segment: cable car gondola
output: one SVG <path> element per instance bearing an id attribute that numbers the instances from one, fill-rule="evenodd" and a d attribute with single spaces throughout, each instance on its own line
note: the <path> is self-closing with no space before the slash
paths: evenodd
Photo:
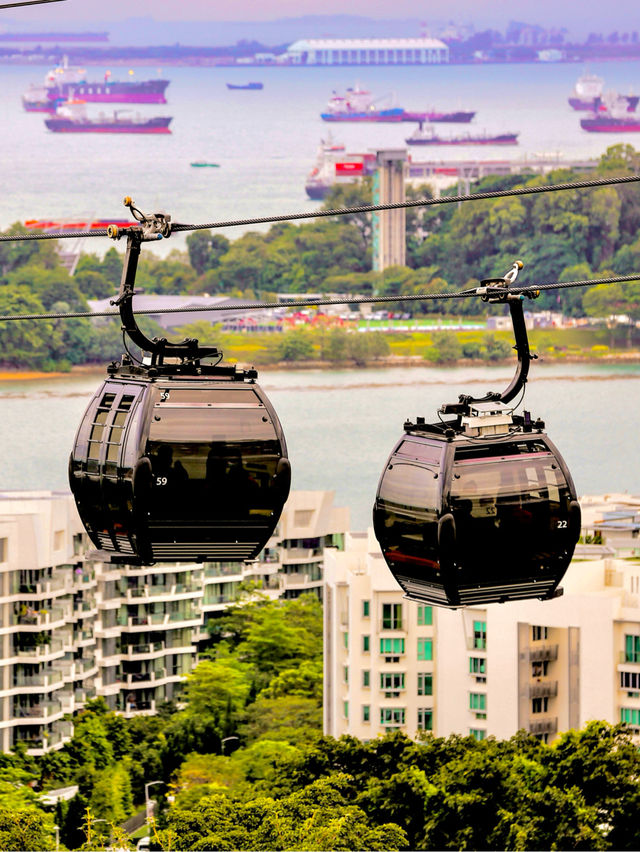
<path id="1" fill-rule="evenodd" d="M 580 509 L 571 475 L 558 450 L 546 435 L 544 422 L 530 419 L 529 411 L 518 417 L 510 404 L 526 383 L 530 358 L 522 301 L 527 296 L 534 298 L 538 292 L 515 294 L 507 291 L 523 264 L 516 262 L 505 278 L 482 281 L 480 293 L 484 301 L 508 303 L 516 340 L 519 367 L 509 387 L 503 393 L 490 393 L 481 399 L 461 395 L 457 404 L 443 404 L 439 413 L 457 415 L 454 419 L 428 424 L 420 417 L 404 424 L 404 432 L 390 456 L 379 482 L 373 514 L 374 530 L 388 566 L 408 598 L 449 608 L 533 598 L 548 599 L 563 593 L 557 587 L 570 563 L 580 532 Z"/>
<path id="2" fill-rule="evenodd" d="M 199 346 L 195 339 L 177 343 L 147 338 L 137 325 L 132 307 L 133 289 L 141 241 L 168 235 L 169 220 L 161 215 L 145 216 L 126 200 L 141 225 L 127 228 L 127 249 L 118 301 L 124 332 L 148 355 L 138 364 L 128 355 L 108 367 L 108 377 L 91 400 L 78 429 L 69 465 L 69 480 L 82 522 L 95 546 L 111 561 L 138 564 L 172 561 L 241 560 L 254 559 L 272 535 L 289 492 L 291 473 L 283 431 L 275 411 L 256 381 L 256 370 L 201 363 L 205 357 L 223 358 L 216 348 Z M 120 235 L 115 226 L 110 235 Z"/>

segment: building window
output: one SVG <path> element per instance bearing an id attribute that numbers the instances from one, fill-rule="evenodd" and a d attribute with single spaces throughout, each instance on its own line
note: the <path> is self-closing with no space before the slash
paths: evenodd
<path id="1" fill-rule="evenodd" d="M 431 673 L 418 673 L 418 682 L 417 695 L 432 695 L 433 693 L 432 681 L 433 677 Z"/>
<path id="2" fill-rule="evenodd" d="M 397 697 L 402 689 L 403 691 L 405 687 L 405 673 L 397 673 L 380 673 L 380 689 L 385 692 L 385 697 Z"/>
<path id="3" fill-rule="evenodd" d="M 433 728 L 433 713 L 432 709 L 423 708 L 419 708 L 417 712 L 417 728 L 420 730 L 426 730 L 431 731 Z"/>
<path id="4" fill-rule="evenodd" d="M 473 621 L 473 648 L 478 650 L 487 648 L 487 640 L 486 621 Z"/>
<path id="5" fill-rule="evenodd" d="M 405 721 L 405 708 L 381 708 L 380 713 L 380 722 L 382 726 L 393 725 L 403 725 Z"/>
<path id="6" fill-rule="evenodd" d="M 369 687 L 370 685 L 370 670 L 363 670 L 362 673 L 363 677 L 362 678 L 362 686 L 365 687 Z"/>
<path id="7" fill-rule="evenodd" d="M 640 709 L 634 708 L 621 708 L 621 722 L 630 726 L 636 727 L 640 726 Z"/>
<path id="8" fill-rule="evenodd" d="M 536 641 L 545 640 L 548 638 L 548 627 L 544 626 L 532 625 L 532 641 Z"/>
<path id="9" fill-rule="evenodd" d="M 543 661 L 536 661 L 532 663 L 532 678 L 538 678 L 543 677 L 548 675 L 549 661 L 545 660 Z"/>
<path id="10" fill-rule="evenodd" d="M 483 675 L 486 674 L 486 658 L 482 658 L 471 657 L 469 660 L 469 670 L 471 674 L 479 674 Z"/>
<path id="11" fill-rule="evenodd" d="M 625 662 L 634 662 L 632 663 L 640 662 L 640 636 L 632 635 L 625 635 Z"/>
<path id="12" fill-rule="evenodd" d="M 404 638 L 380 638 L 380 653 L 384 655 L 395 655 L 404 654 L 405 650 L 405 642 Z"/>
<path id="13" fill-rule="evenodd" d="M 343 636 L 344 648 L 348 650 L 348 632 L 344 631 L 346 632 L 343 632 Z"/>
<path id="14" fill-rule="evenodd" d="M 370 705 L 362 705 L 362 721 L 365 722 L 369 722 L 370 720 Z"/>
<path id="15" fill-rule="evenodd" d="M 418 626 L 431 626 L 433 623 L 433 609 L 431 606 L 423 605 L 418 605 Z"/>
<path id="16" fill-rule="evenodd" d="M 6 562 L 8 558 L 8 539 L 5 537 L 0 538 L 0 562 Z"/>
<path id="17" fill-rule="evenodd" d="M 487 695 L 484 693 L 469 693 L 469 708 L 473 711 L 486 711 L 487 703 Z"/>
<path id="18" fill-rule="evenodd" d="M 418 660 L 425 661 L 433 660 L 433 639 L 421 638 L 423 639 L 418 639 Z"/>
<path id="19" fill-rule="evenodd" d="M 532 699 L 532 714 L 542 713 L 546 713 L 548 710 L 548 706 L 549 698 L 545 696 L 546 697 L 538 697 Z"/>
<path id="20" fill-rule="evenodd" d="M 343 670 L 343 675 L 344 681 L 347 685 L 349 681 L 349 667 L 344 665 Z"/>
<path id="21" fill-rule="evenodd" d="M 398 630 L 402 629 L 402 604 L 383 604 L 382 609 L 382 629 L 389 630 Z"/>
<path id="22" fill-rule="evenodd" d="M 478 741 L 486 739 L 486 732 L 484 729 L 470 728 L 469 730 L 469 734 Z"/>
<path id="23" fill-rule="evenodd" d="M 349 702 L 344 700 L 343 705 L 343 710 L 344 718 L 348 720 L 349 714 Z"/>
<path id="24" fill-rule="evenodd" d="M 58 551 L 64 549 L 65 538 L 65 534 L 64 530 L 54 531 L 54 550 Z"/>
<path id="25" fill-rule="evenodd" d="M 366 653 L 370 651 L 370 636 L 368 635 L 363 635 L 362 638 L 363 642 L 362 643 L 362 650 Z"/>
<path id="26" fill-rule="evenodd" d="M 640 672 L 620 672 L 620 687 L 623 689 L 640 690 Z"/>
<path id="27" fill-rule="evenodd" d="M 363 600 L 362 603 L 363 604 L 362 609 L 362 613 L 363 617 L 369 617 L 370 615 L 370 601 L 368 600 Z"/>

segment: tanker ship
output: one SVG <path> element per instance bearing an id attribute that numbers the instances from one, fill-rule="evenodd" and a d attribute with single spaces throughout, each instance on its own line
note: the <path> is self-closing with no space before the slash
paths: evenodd
<path id="1" fill-rule="evenodd" d="M 139 115 L 122 114 L 123 110 L 115 111 L 110 117 L 100 113 L 97 118 L 91 118 L 86 115 L 84 101 L 71 101 L 65 103 L 58 108 L 55 115 L 45 119 L 45 124 L 48 129 L 57 133 L 125 133 L 148 134 L 171 134 L 169 127 L 172 117 L 156 117 L 146 118 Z"/>
<path id="2" fill-rule="evenodd" d="M 105 72 L 103 81 L 87 81 L 86 70 L 65 65 L 50 70 L 45 77 L 44 86 L 31 86 L 22 97 L 23 107 L 27 111 L 55 112 L 57 104 L 71 98 L 82 98 L 85 102 L 100 103 L 167 103 L 165 92 L 170 81 L 163 79 L 155 79 L 143 81 L 131 80 L 120 81 L 112 80 L 110 71 Z"/>
<path id="3" fill-rule="evenodd" d="M 416 122 L 425 121 L 459 123 L 469 123 L 473 118 L 476 112 L 459 110 L 449 112 L 433 110 L 422 112 L 408 111 L 401 107 L 395 106 L 375 106 L 386 98 L 373 99 L 369 91 L 357 87 L 347 89 L 345 95 L 340 95 L 334 92 L 327 105 L 327 110 L 321 113 L 321 118 L 328 122 L 353 122 L 357 121 L 376 122 Z"/>

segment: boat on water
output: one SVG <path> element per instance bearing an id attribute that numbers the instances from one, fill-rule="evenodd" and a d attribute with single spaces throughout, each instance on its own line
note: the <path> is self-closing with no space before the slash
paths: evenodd
<path id="1" fill-rule="evenodd" d="M 640 132 L 640 116 L 637 112 L 620 115 L 615 115 L 608 112 L 597 112 L 588 117 L 581 119 L 580 124 L 583 129 L 589 132 L 611 133 L 630 132 Z"/>
<path id="2" fill-rule="evenodd" d="M 199 161 L 200 162 L 191 162 L 189 166 L 196 168 L 207 168 L 205 167 L 214 168 L 220 168 L 219 164 L 215 163 Z"/>
<path id="3" fill-rule="evenodd" d="M 373 121 L 380 122 L 415 122 L 426 121 L 460 123 L 469 123 L 474 117 L 476 112 L 459 110 L 453 111 L 439 111 L 434 109 L 422 112 L 409 111 L 396 105 L 380 106 L 380 101 L 389 100 L 389 95 L 374 100 L 370 92 L 357 86 L 347 89 L 343 96 L 334 91 L 327 105 L 326 111 L 321 113 L 321 117 L 324 121 L 333 122 Z"/>
<path id="4" fill-rule="evenodd" d="M 165 92 L 170 80 L 156 79 L 143 81 L 131 80 L 118 81 L 112 79 L 111 71 L 106 71 L 102 81 L 88 81 L 85 68 L 67 66 L 66 57 L 64 64 L 47 72 L 43 85 L 30 87 L 22 96 L 24 110 L 31 112 L 45 112 L 54 113 L 59 103 L 72 98 L 81 98 L 85 101 L 95 103 L 167 103 Z"/>
<path id="5" fill-rule="evenodd" d="M 467 133 L 454 136 L 443 137 L 437 134 L 433 127 L 425 126 L 421 122 L 415 132 L 405 140 L 408 145 L 505 145 L 518 144 L 518 133 L 489 134 L 485 131 L 473 133 Z"/>
<path id="6" fill-rule="evenodd" d="M 347 153 L 344 144 L 336 143 L 330 136 L 325 140 L 321 140 L 317 155 L 316 163 L 309 173 L 305 185 L 305 190 L 308 197 L 313 200 L 322 200 L 327 196 L 334 185 L 354 183 L 364 176 L 373 174 L 376 168 L 376 155 L 372 153 Z"/>
<path id="7" fill-rule="evenodd" d="M 171 134 L 169 127 L 172 117 L 159 116 L 148 118 L 137 115 L 131 115 L 128 111 L 116 110 L 110 117 L 100 113 L 97 118 L 91 118 L 87 116 L 84 101 L 67 101 L 57 109 L 56 114 L 45 119 L 45 126 L 53 132 L 62 133 L 125 133 L 148 134 Z"/>
<path id="8" fill-rule="evenodd" d="M 636 96 L 632 94 L 625 95 L 612 91 L 604 92 L 604 80 L 596 75 L 586 74 L 579 78 L 568 100 L 569 104 L 574 110 L 583 111 L 604 111 L 614 106 L 620 109 L 625 109 L 630 112 L 636 109 L 640 100 L 640 96 Z"/>
<path id="9" fill-rule="evenodd" d="M 235 84 L 227 83 L 226 85 L 228 89 L 233 90 L 263 90 L 263 83 L 254 81 L 246 84 Z"/>

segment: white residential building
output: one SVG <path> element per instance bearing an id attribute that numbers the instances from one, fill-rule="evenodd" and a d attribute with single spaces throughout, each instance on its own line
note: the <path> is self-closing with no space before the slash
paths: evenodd
<path id="1" fill-rule="evenodd" d="M 640 560 L 595 558 L 589 546 L 583 559 L 579 550 L 562 583 L 564 596 L 548 602 L 526 601 L 455 610 L 425 606 L 406 599 L 387 568 L 373 534 L 347 536 L 345 552 L 328 551 L 325 560 L 325 691 L 324 730 L 331 735 L 351 734 L 366 740 L 396 728 L 412 736 L 422 728 L 443 736 L 455 733 L 483 738 L 490 735 L 506 739 L 522 728 L 548 741 L 563 730 L 580 727 L 592 719 L 627 723 L 640 734 Z"/>
<path id="2" fill-rule="evenodd" d="M 165 563 L 142 567 L 86 561 L 85 554 L 90 548 L 70 493 L 40 492 L 0 492 L 0 752 L 24 741 L 32 755 L 61 747 L 73 735 L 70 714 L 83 707 L 88 697 L 103 696 L 110 708 L 127 716 L 156 713 L 162 703 L 176 698 L 186 675 L 197 662 L 198 641 L 206 637 L 205 622 L 236 599 L 242 582 L 251 581 L 272 596 L 291 598 L 308 591 L 322 597 L 324 547 L 342 547 L 349 520 L 349 510 L 333 507 L 333 492 L 292 492 L 275 533 L 268 546 L 254 563 Z"/>

